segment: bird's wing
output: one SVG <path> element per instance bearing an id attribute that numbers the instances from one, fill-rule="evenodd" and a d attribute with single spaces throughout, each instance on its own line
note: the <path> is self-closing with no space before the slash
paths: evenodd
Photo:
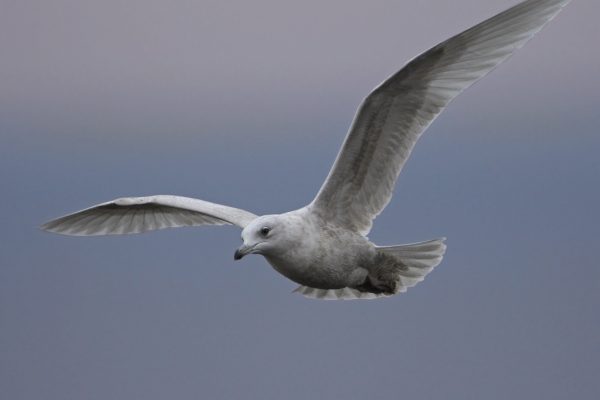
<path id="1" fill-rule="evenodd" d="M 412 60 L 403 68 L 385 81 L 366 97 L 360 106 L 336 160 L 326 180 L 310 206 L 312 210 L 331 222 L 343 227 L 365 234 L 369 232 L 373 220 L 384 208 L 391 198 L 396 179 L 420 135 L 454 98 L 468 87 L 491 71 L 525 43 L 559 12 L 571 0 L 527 0 L 441 43 Z"/>
<path id="2" fill-rule="evenodd" d="M 152 230 L 174 227 L 209 225 L 220 225 L 233 224 L 243 228 L 257 216 L 252 213 L 239 209 L 191 198 L 167 195 L 155 195 L 157 196 L 122 198 L 96 205 L 51 221 L 41 226 L 44 230 L 67 235 L 84 236 L 141 233 Z"/>

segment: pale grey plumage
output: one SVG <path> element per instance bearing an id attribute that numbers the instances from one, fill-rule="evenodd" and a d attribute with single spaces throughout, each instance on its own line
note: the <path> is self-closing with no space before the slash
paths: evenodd
<path id="1" fill-rule="evenodd" d="M 571 0 L 527 0 L 432 48 L 414 59 L 371 92 L 361 104 L 331 171 L 313 202 L 304 208 L 284 214 L 258 217 L 246 211 L 195 199 L 175 196 L 155 196 L 119 199 L 92 207 L 47 223 L 42 228 L 54 232 L 80 236 L 136 233 L 169 227 L 234 224 L 241 227 L 244 244 L 235 254 L 236 260 L 249 253 L 262 254 L 277 271 L 301 285 L 296 291 L 308 297 L 322 299 L 364 299 L 384 297 L 402 292 L 421 281 L 442 260 L 446 247 L 441 239 L 401 246 L 377 247 L 366 238 L 374 219 L 390 201 L 397 177 L 419 137 L 429 125 L 457 95 L 488 73 L 524 44 L 562 9 Z"/>
<path id="2" fill-rule="evenodd" d="M 165 195 L 154 195 L 156 196 L 122 198 L 99 204 L 54 220 L 42 225 L 42 229 L 57 233 L 78 236 L 85 236 L 140 233 L 153 230 L 175 227 L 211 225 L 222 225 L 233 224 L 243 228 L 257 216 L 246 211 L 197 199 L 179 196 Z"/>
<path id="3" fill-rule="evenodd" d="M 403 68 L 385 81 L 366 97 L 359 108 L 348 134 L 327 179 L 313 202 L 314 209 L 341 226 L 367 234 L 371 227 L 372 221 L 384 208 L 390 200 L 397 177 L 421 134 L 448 104 L 451 100 L 510 56 L 514 50 L 522 46 L 566 5 L 570 0 L 528 0 L 441 43 L 412 60 Z"/>

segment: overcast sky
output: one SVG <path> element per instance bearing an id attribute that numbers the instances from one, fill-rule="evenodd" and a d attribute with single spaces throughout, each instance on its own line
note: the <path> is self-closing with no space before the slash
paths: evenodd
<path id="1" fill-rule="evenodd" d="M 600 247 L 600 116 L 599 1 L 575 0 L 550 25 L 504 65 L 459 97 L 421 139 L 401 176 L 392 202 L 376 221 L 369 239 L 382 246 L 448 236 L 448 252 L 442 264 L 417 287 L 390 299 L 360 302 L 318 302 L 290 294 L 296 285 L 275 273 L 259 255 L 233 262 L 240 232 L 234 227 L 185 228 L 124 237 L 71 238 L 40 232 L 36 226 L 49 219 L 114 197 L 168 193 L 186 195 L 248 209 L 258 214 L 289 211 L 309 203 L 327 174 L 359 102 L 376 85 L 421 51 L 516 3 L 512 0 L 232 1 L 2 0 L 0 19 L 0 307 L 0 386 L 4 398 L 15 400 L 310 398 L 383 399 L 596 399 L 600 390 L 600 267 L 597 254 Z"/>

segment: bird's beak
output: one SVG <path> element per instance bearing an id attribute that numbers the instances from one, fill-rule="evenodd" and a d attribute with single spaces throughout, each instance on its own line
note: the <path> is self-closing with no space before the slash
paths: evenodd
<path id="1" fill-rule="evenodd" d="M 249 246 L 243 245 L 237 249 L 234 254 L 234 260 L 239 260 L 245 256 L 245 255 L 250 254 L 253 250 L 255 246 Z"/>

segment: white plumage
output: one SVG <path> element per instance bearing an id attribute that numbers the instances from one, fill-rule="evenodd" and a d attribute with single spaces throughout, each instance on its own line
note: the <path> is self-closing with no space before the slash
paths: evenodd
<path id="1" fill-rule="evenodd" d="M 419 282 L 440 263 L 446 247 L 441 239 L 416 244 L 385 247 L 377 247 L 366 238 L 374 219 L 390 201 L 397 177 L 421 134 L 457 95 L 488 73 L 523 45 L 561 10 L 571 0 L 527 0 L 441 43 L 415 58 L 371 92 L 362 102 L 330 173 L 312 203 L 301 209 L 278 215 L 257 216 L 244 210 L 189 198 L 165 195 L 133 198 L 123 198 L 100 204 L 49 222 L 42 227 L 48 231 L 79 236 L 136 233 L 171 227 L 233 224 L 242 228 L 243 246 L 236 251 L 236 260 L 249 253 L 262 254 L 276 270 L 301 285 L 296 291 L 310 298 L 327 299 L 370 299 L 400 293 Z"/>

